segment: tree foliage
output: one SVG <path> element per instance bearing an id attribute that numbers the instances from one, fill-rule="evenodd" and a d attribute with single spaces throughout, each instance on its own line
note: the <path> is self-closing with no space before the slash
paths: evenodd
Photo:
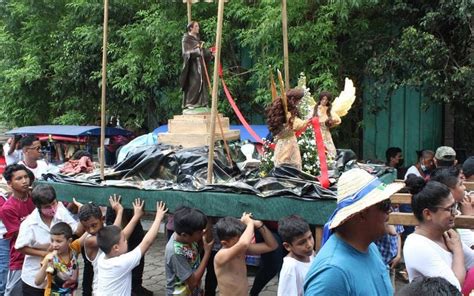
<path id="1" fill-rule="evenodd" d="M 358 97 L 362 97 L 361 84 L 369 78 L 374 82 L 372 89 L 376 91 L 389 87 L 392 91 L 403 85 L 417 86 L 431 99 L 451 103 L 459 118 L 472 118 L 473 98 L 473 37 L 472 1 L 341 0 L 325 1 L 288 0 L 288 22 L 291 82 L 294 86 L 300 72 L 304 72 L 308 79 L 308 85 L 315 94 L 322 90 L 339 91 L 345 76 L 351 77 L 359 88 Z M 103 2 L 95 0 L 0 0 L 0 97 L 2 118 L 12 125 L 48 123 L 96 123 L 99 115 L 103 13 Z M 128 127 L 145 126 L 153 128 L 180 111 L 181 94 L 178 84 L 178 77 L 182 65 L 181 52 L 181 40 L 186 24 L 186 6 L 180 1 L 142 1 L 114 0 L 110 3 L 107 85 L 107 114 L 118 114 Z M 266 104 L 271 100 L 268 88 L 269 70 L 283 69 L 280 2 L 271 0 L 228 1 L 225 8 L 222 59 L 226 81 L 243 113 L 253 122 L 262 122 Z M 358 100 L 352 112 L 344 119 L 342 128 L 336 129 L 336 141 L 357 150 L 360 144 L 361 99 Z M 200 21 L 202 38 L 208 47 L 214 43 L 217 5 L 202 2 L 192 7 L 193 17 Z M 219 110 L 234 119 L 234 115 L 221 92 Z"/>
<path id="2" fill-rule="evenodd" d="M 432 1 L 398 2 L 392 11 L 386 12 L 395 16 L 404 15 L 390 43 L 384 45 L 368 62 L 367 69 L 371 76 L 376 78 L 373 88 L 374 92 L 380 92 L 382 88 L 388 88 L 388 94 L 402 86 L 407 85 L 419 88 L 425 96 L 436 102 L 445 102 L 454 111 L 455 125 L 465 127 L 455 129 L 455 142 L 466 147 L 474 147 L 474 139 L 471 135 L 474 131 L 474 84 L 474 20 L 472 14 L 474 10 L 474 1 Z"/>

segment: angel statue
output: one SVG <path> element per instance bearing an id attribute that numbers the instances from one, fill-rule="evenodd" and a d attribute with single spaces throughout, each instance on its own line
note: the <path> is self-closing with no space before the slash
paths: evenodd
<path id="1" fill-rule="evenodd" d="M 330 131 L 331 128 L 335 127 L 341 123 L 341 118 L 347 114 L 351 107 L 355 99 L 355 88 L 351 79 L 345 78 L 345 85 L 344 89 L 336 99 L 332 103 L 332 94 L 328 92 L 321 92 L 319 96 L 319 100 L 313 111 L 313 117 L 318 117 L 320 124 L 322 136 L 328 155 L 335 159 L 336 155 L 336 149 Z"/>
<path id="2" fill-rule="evenodd" d="M 302 89 L 295 88 L 289 90 L 285 93 L 282 92 L 282 96 L 273 101 L 266 111 L 267 119 L 267 123 L 269 130 L 274 136 L 274 141 L 276 144 L 274 152 L 274 166 L 276 167 L 284 164 L 302 170 L 302 161 L 296 137 L 294 132 L 307 125 L 307 121 L 300 119 L 297 106 L 304 94 Z"/>
<path id="3" fill-rule="evenodd" d="M 303 120 L 299 118 L 299 113 L 298 106 L 304 95 L 304 90 L 300 88 L 296 88 L 285 91 L 284 84 L 281 73 L 278 69 L 278 78 L 280 86 L 280 97 L 277 97 L 276 87 L 271 73 L 271 80 L 272 102 L 266 109 L 267 123 L 269 130 L 274 137 L 275 146 L 274 155 L 274 166 L 288 165 L 296 168 L 302 171 L 302 161 L 298 143 L 296 137 L 295 132 L 303 128 L 308 124 L 308 120 Z"/>

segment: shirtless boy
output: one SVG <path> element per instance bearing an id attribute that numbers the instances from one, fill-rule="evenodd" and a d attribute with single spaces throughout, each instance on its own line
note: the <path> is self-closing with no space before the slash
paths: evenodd
<path id="1" fill-rule="evenodd" d="M 261 221 L 253 220 L 250 213 L 243 213 L 241 220 L 231 217 L 227 217 L 223 218 L 216 223 L 217 234 L 221 241 L 222 247 L 215 256 L 214 264 L 220 295 L 225 296 L 231 295 L 234 296 L 248 296 L 248 290 L 247 270 L 245 260 L 245 254 L 251 254 L 253 255 L 266 253 L 275 250 L 278 244 L 272 234 Z M 264 240 L 262 243 L 251 244 L 254 234 L 254 230 L 259 230 Z"/>

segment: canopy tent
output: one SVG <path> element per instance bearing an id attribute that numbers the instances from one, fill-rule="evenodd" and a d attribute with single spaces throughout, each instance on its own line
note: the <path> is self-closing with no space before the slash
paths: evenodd
<path id="1" fill-rule="evenodd" d="M 49 135 L 72 136 L 80 137 L 83 136 L 92 136 L 99 137 L 101 132 L 101 127 L 97 126 L 86 126 L 64 125 L 38 125 L 36 126 L 27 126 L 13 129 L 5 133 L 11 135 L 25 135 L 29 134 L 40 135 Z M 107 137 L 120 135 L 128 137 L 133 135 L 133 133 L 125 129 L 107 127 L 105 130 L 105 136 Z"/>

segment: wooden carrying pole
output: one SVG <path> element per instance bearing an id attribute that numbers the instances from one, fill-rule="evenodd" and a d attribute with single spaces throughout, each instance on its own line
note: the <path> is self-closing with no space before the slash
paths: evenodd
<path id="1" fill-rule="evenodd" d="M 105 116 L 106 98 L 106 81 L 107 59 L 107 50 L 108 28 L 108 10 L 109 2 L 108 0 L 104 0 L 104 11 L 103 30 L 102 63 L 102 75 L 101 106 L 101 124 L 100 147 L 100 154 L 99 158 L 100 162 L 100 176 L 101 180 L 104 180 L 104 168 L 105 154 L 104 150 L 105 146 L 105 130 L 106 120 Z"/>
<path id="2" fill-rule="evenodd" d="M 288 115 L 288 106 L 284 83 L 282 77 L 281 72 L 278 70 L 277 69 L 279 83 L 280 85 L 281 98 L 282 104 L 284 110 L 285 120 L 287 124 L 289 120 Z"/>
<path id="3" fill-rule="evenodd" d="M 192 15 L 191 11 L 192 7 L 192 0 L 187 0 L 187 11 L 188 25 L 192 20 Z"/>
<path id="4" fill-rule="evenodd" d="M 215 130 L 217 110 L 217 96 L 219 79 L 218 74 L 218 65 L 220 60 L 221 54 L 221 44 L 222 30 L 223 20 L 224 4 L 224 0 L 219 0 L 218 7 L 217 27 L 216 34 L 216 50 L 213 77 L 212 99 L 211 112 L 211 123 L 210 130 L 209 149 L 207 177 L 207 183 L 210 184 L 213 182 L 213 164 L 214 156 L 215 134 Z"/>
<path id="5" fill-rule="evenodd" d="M 289 67 L 288 46 L 288 42 L 287 21 L 287 9 L 286 0 L 282 0 L 282 21 L 283 43 L 284 63 L 285 85 L 285 90 L 289 90 L 290 83 L 289 82 Z"/>
<path id="6" fill-rule="evenodd" d="M 225 149 L 227 154 L 227 158 L 229 166 L 232 166 L 232 159 L 230 153 L 230 149 L 227 143 L 227 141 L 223 129 L 220 117 L 217 113 L 217 120 L 219 127 L 222 139 L 223 139 Z M 213 90 L 212 89 L 210 80 L 204 56 L 204 52 L 205 51 L 201 50 L 201 60 L 208 85 L 208 86 L 209 91 Z"/>

